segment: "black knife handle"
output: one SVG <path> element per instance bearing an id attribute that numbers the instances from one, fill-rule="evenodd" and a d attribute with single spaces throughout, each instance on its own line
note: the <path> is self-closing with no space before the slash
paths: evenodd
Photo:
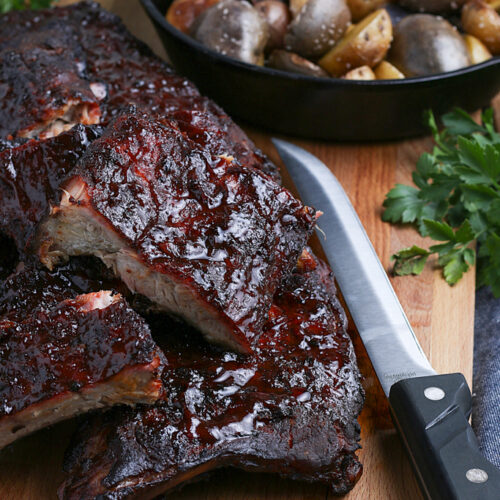
<path id="1" fill-rule="evenodd" d="M 389 398 L 393 418 L 406 446 L 425 498 L 436 500 L 500 500 L 500 471 L 481 455 L 476 437 L 468 422 L 471 411 L 471 394 L 463 374 L 455 374 L 430 376 L 402 380 L 391 387 Z"/>

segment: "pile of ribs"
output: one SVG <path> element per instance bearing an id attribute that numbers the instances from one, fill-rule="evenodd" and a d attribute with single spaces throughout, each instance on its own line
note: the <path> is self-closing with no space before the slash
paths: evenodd
<path id="1" fill-rule="evenodd" d="M 276 473 L 289 479 L 323 483 L 335 494 L 344 494 L 353 487 L 363 471 L 355 452 L 359 447 L 358 417 L 364 397 L 354 350 L 346 329 L 346 317 L 337 298 L 332 273 L 307 245 L 320 213 L 302 203 L 280 184 L 279 171 L 224 112 L 129 33 L 118 18 L 91 2 L 37 11 L 18 11 L 0 15 L 0 449 L 37 430 L 79 415 L 79 424 L 63 462 L 66 478 L 58 492 L 60 499 L 156 497 L 222 466 Z"/>

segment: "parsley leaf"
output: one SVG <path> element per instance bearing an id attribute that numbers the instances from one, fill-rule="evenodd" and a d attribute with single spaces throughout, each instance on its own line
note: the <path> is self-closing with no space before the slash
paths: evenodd
<path id="1" fill-rule="evenodd" d="M 496 296 L 500 298 L 500 134 L 495 130 L 492 109 L 485 110 L 481 117 L 481 124 L 476 123 L 464 110 L 456 109 L 441 118 L 445 128 L 440 131 L 432 112 L 427 115 L 428 124 L 434 138 L 435 145 L 432 151 L 422 154 L 412 175 L 415 186 L 397 185 L 386 196 L 384 203 L 385 210 L 382 216 L 383 220 L 392 223 L 409 223 L 414 225 L 422 236 L 427 236 L 440 243 L 430 246 L 428 250 L 415 246 L 401 250 L 392 256 L 394 273 L 398 275 L 421 274 L 430 255 L 436 254 L 438 265 L 442 267 L 444 279 L 451 285 L 456 284 L 477 260 L 478 286 L 489 285 Z M 476 257 L 476 243 L 479 249 Z"/>
<path id="2" fill-rule="evenodd" d="M 4 13 L 13 10 L 34 9 L 45 8 L 50 6 L 53 0 L 0 0 L 0 13 Z"/>
<path id="3" fill-rule="evenodd" d="M 407 275 L 412 274 L 417 275 L 421 273 L 424 267 L 430 253 L 426 250 L 414 245 L 410 248 L 404 249 L 391 257 L 391 260 L 395 260 L 394 268 L 397 275 Z"/>

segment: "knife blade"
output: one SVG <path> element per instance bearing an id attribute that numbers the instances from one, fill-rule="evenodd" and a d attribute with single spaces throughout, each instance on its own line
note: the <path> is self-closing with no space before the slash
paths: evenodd
<path id="1" fill-rule="evenodd" d="M 314 156 L 303 149 L 286 141 L 273 139 L 274 144 L 294 183 L 303 202 L 323 212 L 319 225 L 326 237 L 320 238 L 323 249 L 337 280 L 339 287 L 383 389 L 389 400 L 392 417 L 406 447 L 424 497 L 435 500 L 500 500 L 500 471 L 482 456 L 475 436 L 468 422 L 472 405 L 471 393 L 462 374 L 437 375 L 422 350 L 384 269 L 346 193 L 330 169 Z"/>

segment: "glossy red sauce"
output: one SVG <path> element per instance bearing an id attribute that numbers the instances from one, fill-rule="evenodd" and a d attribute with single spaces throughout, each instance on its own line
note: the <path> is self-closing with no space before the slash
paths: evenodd
<path id="1" fill-rule="evenodd" d="M 304 266 L 285 281 L 276 295 L 264 333 L 259 339 L 253 355 L 246 357 L 214 348 L 186 331 L 184 325 L 167 322 L 164 317 L 147 318 L 169 362 L 163 378 L 167 391 L 166 402 L 153 407 L 129 411 L 116 411 L 94 418 L 81 430 L 68 454 L 66 469 L 71 475 L 61 492 L 61 498 L 79 498 L 107 493 L 117 499 L 144 491 L 158 484 L 164 485 L 156 491 L 169 490 L 170 484 L 192 476 L 196 467 L 205 464 L 210 468 L 228 465 L 283 474 L 298 479 L 314 480 L 329 484 L 337 494 L 348 491 L 359 477 L 362 469 L 354 453 L 358 447 L 359 429 L 355 420 L 362 406 L 363 396 L 351 343 L 345 331 L 345 317 L 335 297 L 333 282 L 325 265 L 314 260 L 318 267 Z"/>
<path id="2" fill-rule="evenodd" d="M 128 369 L 145 369 L 159 354 L 146 322 L 127 305 L 123 298 L 103 308 L 92 308 L 96 300 L 93 294 L 76 296 L 82 290 L 72 282 L 76 279 L 68 269 L 53 274 L 25 265 L 1 284 L 0 297 L 0 418 L 10 416 L 35 404 L 106 381 L 110 377 Z M 92 288 L 99 288 L 100 282 L 92 282 Z"/>
<path id="3" fill-rule="evenodd" d="M 304 206 L 288 191 L 260 172 L 225 157 L 215 157 L 185 137 L 173 123 L 160 122 L 132 110 L 117 117 L 106 129 L 103 135 L 90 144 L 74 173 L 62 189 L 72 192 L 81 190 L 72 186 L 76 183 L 86 189 L 89 204 L 100 217 L 105 219 L 110 230 L 119 234 L 125 247 L 133 250 L 146 266 L 158 273 L 165 274 L 195 291 L 195 296 L 218 314 L 241 344 L 247 345 L 249 340 L 261 331 L 274 294 L 282 278 L 292 270 L 315 225 L 315 211 Z M 87 201 L 76 200 L 74 205 L 82 207 Z"/>

